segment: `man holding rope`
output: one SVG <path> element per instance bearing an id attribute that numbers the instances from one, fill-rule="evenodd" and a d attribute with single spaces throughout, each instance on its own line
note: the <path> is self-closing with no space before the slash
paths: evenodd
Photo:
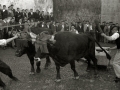
<path id="1" fill-rule="evenodd" d="M 0 72 L 1 72 L 6 75 L 10 77 L 8 78 L 10 78 L 15 81 L 19 81 L 18 80 L 17 78 L 13 76 L 11 68 L 5 63 L 1 60 L 0 61 Z M 0 46 L 4 46 L 8 43 L 17 38 L 21 35 L 17 34 L 16 34 L 12 36 L 14 36 L 14 37 L 6 39 L 0 39 Z M 4 88 L 5 89 L 6 89 L 6 85 L 5 84 L 1 79 L 0 77 L 0 86 Z"/>
<path id="2" fill-rule="evenodd" d="M 114 50 L 112 49 L 117 49 L 117 52 L 114 58 L 113 62 L 113 66 L 116 76 L 117 76 L 115 80 L 113 81 L 117 82 L 120 81 L 120 35 L 118 31 L 118 27 L 116 26 L 115 25 L 112 29 L 112 31 L 113 35 L 111 36 L 107 36 L 106 34 L 102 33 L 101 36 L 102 36 L 108 40 L 110 41 L 114 41 L 115 39 L 116 46 L 111 48 L 108 49 Z"/>
<path id="3" fill-rule="evenodd" d="M 17 35 L 14 35 L 14 37 L 6 39 L 0 39 L 0 46 L 4 46 L 13 40 L 17 38 L 18 38 L 19 34 L 15 34 Z"/>

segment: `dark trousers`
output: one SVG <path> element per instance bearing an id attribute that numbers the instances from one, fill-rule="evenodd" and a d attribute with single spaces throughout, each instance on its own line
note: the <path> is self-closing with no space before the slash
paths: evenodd
<path id="1" fill-rule="evenodd" d="M 100 37 L 101 37 L 100 33 L 96 32 L 96 39 L 99 43 L 100 41 Z"/>
<path id="2" fill-rule="evenodd" d="M 3 30 L 0 30 L 0 39 L 3 39 Z"/>
<path id="3" fill-rule="evenodd" d="M 8 32 L 6 28 L 3 30 L 3 39 L 8 39 Z"/>
<path id="4" fill-rule="evenodd" d="M 12 72 L 10 68 L 7 64 L 0 60 L 0 72 L 1 72 L 6 75 L 10 77 L 11 79 L 16 80 L 17 80 L 17 78 L 13 76 Z M 6 85 L 5 84 L 1 79 L 0 77 L 0 85 L 1 87 L 5 87 Z"/>

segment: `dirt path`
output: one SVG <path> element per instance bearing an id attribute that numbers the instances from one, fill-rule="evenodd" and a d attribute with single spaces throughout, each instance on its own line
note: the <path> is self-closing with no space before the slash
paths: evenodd
<path id="1" fill-rule="evenodd" d="M 10 89 L 11 90 L 120 90 L 120 83 L 117 83 L 117 84 L 113 82 L 115 75 L 112 67 L 111 65 L 111 69 L 108 71 L 107 72 L 104 68 L 98 70 L 99 77 L 94 79 L 93 70 L 90 72 L 89 73 L 87 72 L 86 71 L 87 64 L 82 62 L 76 63 L 76 69 L 78 72 L 80 76 L 80 79 L 78 80 L 74 80 L 73 77 L 73 73 L 71 69 L 70 70 L 70 65 L 67 65 L 63 68 L 61 68 L 61 78 L 62 78 L 60 83 L 55 83 L 54 81 L 56 76 L 56 72 L 54 63 L 52 60 L 52 64 L 48 70 L 45 70 L 44 67 L 45 60 L 43 58 L 42 63 L 41 70 L 42 68 L 41 74 L 29 75 L 30 67 L 29 61 L 26 55 L 23 56 L 19 58 L 14 55 L 15 54 L 15 50 L 10 48 L 6 49 L 8 50 L 2 50 L 0 47 L 0 58 L 10 66 L 13 72 L 13 74 L 22 82 L 15 82 L 10 79 L 6 76 L 4 74 L 0 73 L 0 76 L 2 79 Z M 111 55 L 114 56 L 115 52 L 116 51 L 112 51 Z M 104 44 L 103 46 L 105 46 Z M 111 46 L 113 46 L 112 44 Z"/>

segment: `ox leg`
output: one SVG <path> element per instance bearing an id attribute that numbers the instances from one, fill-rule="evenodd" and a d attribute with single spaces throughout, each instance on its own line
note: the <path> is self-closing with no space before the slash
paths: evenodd
<path id="1" fill-rule="evenodd" d="M 16 81 L 20 81 L 14 76 L 13 75 L 11 70 L 9 73 L 8 71 L 8 75 L 12 80 Z"/>
<path id="2" fill-rule="evenodd" d="M 6 88 L 4 87 L 6 87 L 5 83 L 1 80 L 1 77 L 0 79 L 0 87 Z"/>
<path id="3" fill-rule="evenodd" d="M 30 74 L 35 74 L 34 63 L 34 58 L 29 56 L 28 54 L 28 57 L 30 61 L 31 66 L 31 70 Z"/>
<path id="4" fill-rule="evenodd" d="M 94 72 L 96 76 L 97 74 L 97 60 L 94 56 L 90 56 L 93 62 L 94 66 Z"/>
<path id="5" fill-rule="evenodd" d="M 13 76 L 12 71 L 8 65 L 2 61 L 0 61 L 0 72 L 1 72 L 6 75 L 10 77 L 12 80 L 17 81 L 19 80 L 17 78 Z"/>
<path id="6" fill-rule="evenodd" d="M 36 72 L 39 73 L 40 73 L 41 70 L 40 67 L 41 62 L 39 61 L 37 61 L 36 64 L 37 67 Z"/>
<path id="7" fill-rule="evenodd" d="M 88 65 L 86 71 L 89 72 L 91 68 L 91 60 L 92 59 L 86 58 L 88 62 Z"/>
<path id="8" fill-rule="evenodd" d="M 71 61 L 70 63 L 72 71 L 73 69 L 75 79 L 79 79 L 79 76 L 75 68 L 75 61 Z"/>
<path id="9" fill-rule="evenodd" d="M 60 65 L 59 65 L 56 63 L 55 62 L 57 72 L 56 79 L 55 81 L 58 82 L 62 81 L 59 79 L 61 79 L 60 74 Z"/>
<path id="10" fill-rule="evenodd" d="M 47 55 L 46 60 L 45 69 L 49 69 L 48 68 L 51 64 L 50 57 L 48 56 Z"/>

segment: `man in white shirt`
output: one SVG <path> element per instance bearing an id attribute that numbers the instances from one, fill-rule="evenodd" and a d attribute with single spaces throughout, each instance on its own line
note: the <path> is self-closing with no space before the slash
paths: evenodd
<path id="1" fill-rule="evenodd" d="M 13 76 L 12 71 L 8 65 L 2 61 L 0 59 L 0 72 L 4 73 L 5 75 L 9 76 L 9 78 L 13 79 L 15 81 L 19 80 L 17 78 Z M 6 44 L 19 37 L 19 34 L 15 34 L 17 35 L 14 35 L 14 37 L 7 39 L 1 39 L 0 42 L 0 46 L 5 46 Z M 4 90 L 6 90 L 7 89 L 5 84 L 1 79 L 0 77 L 0 86 L 3 87 Z"/>
<path id="2" fill-rule="evenodd" d="M 17 33 L 14 37 L 7 39 L 0 39 L 0 46 L 6 46 L 6 44 L 17 38 L 18 38 L 18 34 Z"/>
<path id="3" fill-rule="evenodd" d="M 86 21 L 86 24 L 84 26 L 84 32 L 89 32 L 89 21 Z"/>
<path id="4" fill-rule="evenodd" d="M 76 27 L 72 26 L 71 26 L 70 32 L 72 32 L 78 34 L 80 33 L 74 28 Z"/>
<path id="5" fill-rule="evenodd" d="M 102 36 L 108 40 L 113 41 L 113 39 L 116 43 L 116 46 L 111 48 L 108 48 L 112 50 L 114 49 L 117 49 L 117 52 L 114 58 L 113 62 L 113 66 L 115 73 L 117 77 L 116 76 L 115 82 L 118 81 L 120 81 L 120 34 L 118 32 L 118 27 L 116 26 L 114 26 L 112 30 L 113 35 L 111 36 L 107 36 L 106 34 L 102 33 L 101 36 Z"/>

